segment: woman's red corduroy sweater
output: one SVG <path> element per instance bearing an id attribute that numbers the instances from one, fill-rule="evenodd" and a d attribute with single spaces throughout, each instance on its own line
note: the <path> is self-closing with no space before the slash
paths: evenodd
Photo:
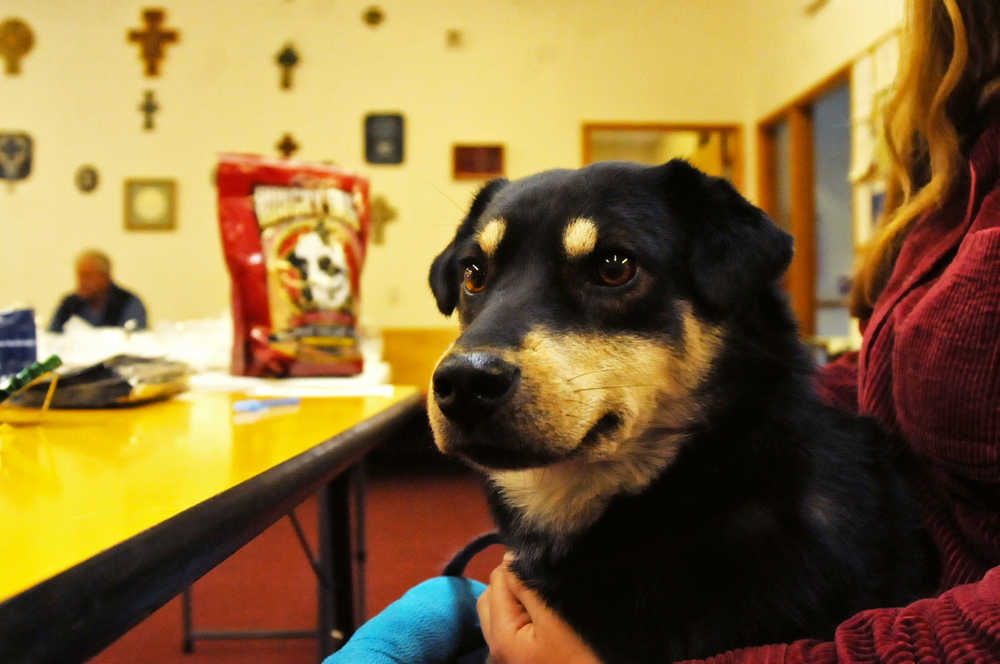
<path id="1" fill-rule="evenodd" d="M 941 595 L 906 606 L 861 612 L 841 625 L 833 642 L 802 641 L 791 644 L 745 649 L 714 658 L 714 663 L 931 663 L 1000 662 L 1000 122 L 982 134 L 969 154 L 968 176 L 947 203 L 918 223 L 905 241 L 887 285 L 864 328 L 862 350 L 824 368 L 816 380 L 823 396 L 839 407 L 872 415 L 896 438 L 915 452 L 919 468 L 912 477 L 927 525 L 939 548 L 942 566 Z"/>

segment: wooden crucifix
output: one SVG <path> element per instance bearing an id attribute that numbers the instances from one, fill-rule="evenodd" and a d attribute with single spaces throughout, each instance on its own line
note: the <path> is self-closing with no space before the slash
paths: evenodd
<path id="1" fill-rule="evenodd" d="M 289 43 L 276 55 L 276 62 L 282 68 L 281 79 L 281 89 L 292 89 L 292 68 L 298 65 L 300 61 L 300 57 L 294 47 Z"/>
<path id="2" fill-rule="evenodd" d="M 296 152 L 300 147 L 289 133 L 285 133 L 281 140 L 275 146 L 283 156 L 286 159 Z"/>
<path id="3" fill-rule="evenodd" d="M 165 20 L 165 11 L 161 9 L 145 9 L 142 15 L 147 27 L 143 30 L 132 29 L 128 31 L 127 36 L 128 41 L 139 44 L 141 48 L 140 56 L 145 62 L 145 72 L 146 76 L 154 77 L 159 75 L 159 62 L 165 56 L 163 45 L 179 42 L 179 33 L 175 30 L 162 30 L 161 27 Z"/>
<path id="4" fill-rule="evenodd" d="M 384 196 L 380 195 L 372 200 L 370 206 L 370 214 L 373 233 L 372 236 L 372 243 L 379 245 L 383 245 L 385 237 L 384 234 L 386 225 L 397 218 L 398 214 L 396 209 L 390 205 Z"/>
<path id="5" fill-rule="evenodd" d="M 143 128 L 148 131 L 154 129 L 154 121 L 153 114 L 160 109 L 155 99 L 155 93 L 151 90 L 146 90 L 143 101 L 138 108 L 145 115 Z"/>

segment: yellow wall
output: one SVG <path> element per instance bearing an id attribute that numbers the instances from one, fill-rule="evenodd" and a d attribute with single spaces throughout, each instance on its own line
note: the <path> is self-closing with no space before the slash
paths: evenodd
<path id="1" fill-rule="evenodd" d="M 809 3 L 804 0 L 751 0 L 748 4 L 748 22 L 747 41 L 744 47 L 749 56 L 745 73 L 750 79 L 747 122 L 751 131 L 746 132 L 748 175 L 746 188 L 753 198 L 756 194 L 756 124 L 763 117 L 772 113 L 806 92 L 814 85 L 848 65 L 871 45 L 899 26 L 903 17 L 904 0 L 829 0 L 812 14 L 802 9 Z"/>
<path id="2" fill-rule="evenodd" d="M 381 326 L 444 325 L 427 290 L 425 276 L 431 259 L 449 238 L 476 185 L 450 179 L 450 147 L 453 142 L 497 141 L 506 144 L 508 173 L 513 177 L 552 167 L 579 166 L 581 121 L 735 122 L 747 117 L 751 82 L 739 65 L 749 3 L 742 1 L 481 0 L 445 1 L 384 0 L 387 22 L 374 31 L 359 20 L 368 0 L 169 0 L 161 4 L 123 0 L 4 0 L 1 15 L 23 17 L 36 33 L 36 44 L 19 77 L 0 76 L 0 129 L 30 132 L 37 144 L 34 172 L 29 180 L 0 189 L 0 262 L 9 277 L 0 281 L 0 306 L 17 301 L 31 303 L 46 317 L 72 283 L 71 258 L 83 246 L 102 246 L 114 256 L 118 281 L 144 296 L 154 321 L 215 315 L 228 306 L 228 279 L 221 256 L 211 175 L 217 151 L 234 150 L 275 154 L 273 145 L 288 130 L 303 147 L 298 156 L 312 160 L 330 159 L 370 176 L 375 194 L 384 194 L 400 215 L 386 230 L 387 244 L 372 249 L 364 274 L 362 319 Z M 176 177 L 179 187 L 179 229 L 169 233 L 125 233 L 122 228 L 122 181 L 135 176 Z M 365 112 L 399 110 L 407 116 L 406 164 L 377 168 L 363 163 L 361 125 Z M 160 79 L 144 79 L 136 46 L 125 42 L 126 30 L 140 25 L 140 9 L 153 4 L 167 8 L 167 26 L 181 30 L 181 43 L 168 48 Z M 274 55 L 290 39 L 303 57 L 291 93 L 279 90 Z M 161 107 L 155 132 L 143 132 L 137 107 L 145 89 L 155 89 Z M 75 190 L 73 172 L 87 162 L 100 169 L 101 187 L 89 196 Z M 459 28 L 466 38 L 461 49 L 446 48 L 445 32 Z"/>
<path id="3" fill-rule="evenodd" d="M 753 53 L 753 83 L 750 87 L 750 109 L 753 117 L 759 117 L 773 111 L 808 89 L 818 81 L 842 68 L 882 36 L 900 24 L 902 18 L 903 0 L 829 0 L 812 15 L 800 9 L 808 3 L 803 0 L 754 0 L 748 4 L 750 13 L 747 48 Z"/>
<path id="4" fill-rule="evenodd" d="M 19 301 L 33 305 L 46 317 L 72 283 L 71 258 L 83 246 L 102 246 L 114 256 L 118 280 L 144 296 L 154 321 L 215 315 L 228 307 L 228 283 L 219 246 L 212 174 L 216 152 L 233 150 L 275 154 L 274 145 L 285 131 L 293 132 L 305 160 L 330 160 L 370 176 L 375 194 L 384 194 L 400 215 L 386 230 L 387 244 L 372 248 L 363 281 L 362 319 L 378 326 L 448 325 L 435 310 L 424 281 L 428 263 L 449 238 L 476 185 L 450 179 L 450 147 L 453 142 L 500 142 L 506 145 L 508 175 L 515 177 L 551 167 L 574 167 L 580 164 L 580 124 L 585 121 L 660 122 L 745 122 L 748 127 L 844 64 L 900 21 L 902 0 L 831 0 L 814 15 L 805 14 L 801 0 L 462 0 L 385 0 L 386 22 L 374 31 L 359 20 L 368 0 L 168 0 L 167 24 L 182 31 L 181 44 L 168 47 L 160 79 L 144 78 L 135 45 L 125 42 L 125 30 L 140 26 L 140 10 L 152 3 L 124 0 L 5 0 L 0 15 L 23 17 L 36 33 L 36 44 L 19 77 L 0 76 L 0 129 L 28 131 L 36 141 L 35 168 L 30 180 L 0 188 L 0 261 L 9 276 L 0 281 L 0 307 Z M 179 229 L 168 233 L 126 233 L 122 228 L 122 184 L 125 177 L 174 177 L 179 183 Z M 370 166 L 363 162 L 361 122 L 369 111 L 402 111 L 407 118 L 406 161 L 402 166 Z M 280 91 L 274 54 L 290 39 L 302 55 L 292 92 Z M 145 89 L 154 89 L 161 107 L 155 132 L 143 132 L 137 107 Z M 102 183 L 95 193 L 85 196 L 73 186 L 73 171 L 86 162 L 98 167 Z M 755 135 L 746 131 L 746 191 L 755 192 Z M 445 32 L 460 29 L 465 41 L 458 50 L 445 46 Z"/>

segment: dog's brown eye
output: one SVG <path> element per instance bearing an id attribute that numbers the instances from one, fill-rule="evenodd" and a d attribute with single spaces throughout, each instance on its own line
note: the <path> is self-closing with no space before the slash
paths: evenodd
<path id="1" fill-rule="evenodd" d="M 597 276 L 602 284 L 608 286 L 621 286 L 629 282 L 636 273 L 635 261 L 630 257 L 622 253 L 611 252 L 598 259 L 597 268 Z"/>
<path id="2" fill-rule="evenodd" d="M 466 290 L 471 293 L 477 293 L 481 291 L 485 288 L 486 276 L 486 271 L 476 263 L 469 263 L 465 266 L 464 277 L 464 285 Z"/>

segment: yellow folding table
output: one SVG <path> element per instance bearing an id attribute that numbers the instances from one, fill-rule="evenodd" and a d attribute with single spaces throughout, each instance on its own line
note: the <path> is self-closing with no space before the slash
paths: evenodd
<path id="1" fill-rule="evenodd" d="M 232 403 L 247 397 L 233 393 L 191 392 L 179 398 L 134 407 L 104 410 L 49 411 L 40 418 L 38 411 L 0 406 L 0 587 L 0 662 L 81 661 L 97 653 L 309 496 L 320 491 L 320 562 L 334 587 L 320 594 L 319 654 L 334 650 L 333 633 L 351 634 L 358 618 L 354 560 L 351 550 L 349 471 L 370 449 L 400 433 L 422 415 L 422 398 L 415 388 L 394 387 L 389 396 L 305 398 L 296 407 L 235 414 Z"/>

